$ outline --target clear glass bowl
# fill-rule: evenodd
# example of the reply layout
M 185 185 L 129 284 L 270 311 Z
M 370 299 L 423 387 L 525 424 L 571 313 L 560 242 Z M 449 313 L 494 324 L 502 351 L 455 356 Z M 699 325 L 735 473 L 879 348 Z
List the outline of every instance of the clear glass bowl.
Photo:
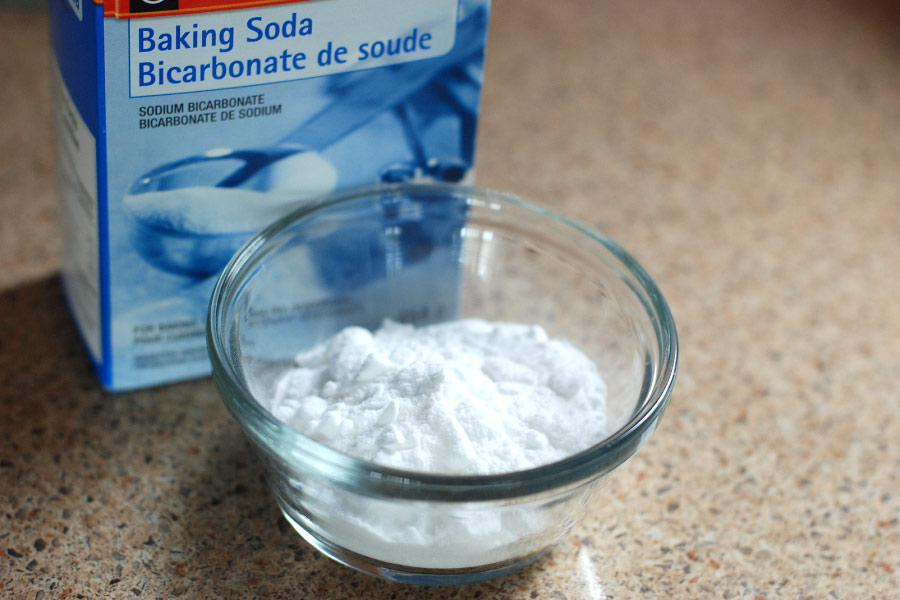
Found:
M 465 583 L 506 574 L 533 561 L 561 540 L 581 515 L 598 481 L 636 452 L 655 429 L 668 400 L 676 374 L 677 340 L 673 319 L 663 297 L 648 275 L 623 249 L 602 235 L 510 195 L 461 186 L 400 184 L 355 190 L 329 197 L 284 217 L 251 239 L 229 262 L 213 291 L 208 320 L 208 343 L 215 381 L 222 399 L 261 456 L 276 500 L 288 521 L 309 543 L 340 563 L 386 578 L 420 584 Z M 274 418 L 266 408 L 275 382 L 297 354 L 352 324 L 374 329 L 386 318 L 418 324 L 470 317 L 541 325 L 551 337 L 566 338 L 594 361 L 607 384 L 607 426 L 588 449 L 553 464 L 500 475 L 456 476 L 403 471 L 352 458 L 311 440 Z

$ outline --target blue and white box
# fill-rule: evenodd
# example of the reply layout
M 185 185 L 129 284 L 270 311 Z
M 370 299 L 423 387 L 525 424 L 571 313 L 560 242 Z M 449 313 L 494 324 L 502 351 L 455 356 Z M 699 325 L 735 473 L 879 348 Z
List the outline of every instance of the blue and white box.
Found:
M 204 337 L 207 303 L 216 277 L 236 249 L 255 231 L 314 198 L 341 189 L 381 182 L 429 180 L 471 182 L 490 0 L 94 0 L 52 0 L 50 4 L 63 247 L 63 282 L 70 306 L 104 386 L 117 391 L 205 375 L 210 371 Z

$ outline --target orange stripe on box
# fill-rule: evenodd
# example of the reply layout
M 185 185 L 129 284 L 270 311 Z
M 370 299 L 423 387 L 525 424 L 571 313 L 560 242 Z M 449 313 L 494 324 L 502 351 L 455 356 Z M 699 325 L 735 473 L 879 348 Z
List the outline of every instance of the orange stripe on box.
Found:
M 203 13 L 282 4 L 300 3 L 307 0 L 181 0 L 179 8 L 175 10 L 152 12 L 130 13 L 129 8 L 129 0 L 94 0 L 94 3 L 104 5 L 104 16 L 119 18 L 141 18 Z

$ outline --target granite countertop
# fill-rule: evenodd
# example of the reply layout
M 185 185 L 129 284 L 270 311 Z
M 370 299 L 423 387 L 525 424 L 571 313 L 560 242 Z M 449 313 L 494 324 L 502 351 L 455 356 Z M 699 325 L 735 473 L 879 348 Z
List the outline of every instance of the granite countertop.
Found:
M 0 8 L 0 208 L 0 374 L 0 598 L 50 598 L 583 599 L 645 597 L 752 598 L 890 598 L 900 587 L 900 180 L 900 15 L 895 2 L 579 2 L 495 2 L 492 18 L 478 162 L 480 184 L 515 191 L 602 229 L 627 248 L 648 268 L 671 303 L 681 338 L 680 375 L 662 426 L 641 452 L 612 475 L 570 538 L 534 566 L 505 579 L 459 588 L 414 588 L 377 581 L 322 558 L 289 530 L 260 478 L 260 467 L 207 379 L 119 395 L 101 391 L 60 295 L 45 15 L 38 10 Z

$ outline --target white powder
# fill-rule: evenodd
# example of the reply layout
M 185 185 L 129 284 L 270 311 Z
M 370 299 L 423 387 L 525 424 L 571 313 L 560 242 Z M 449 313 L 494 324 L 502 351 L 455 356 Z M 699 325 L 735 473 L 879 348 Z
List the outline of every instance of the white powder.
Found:
M 601 441 L 606 432 L 606 386 L 592 361 L 566 341 L 550 339 L 540 326 L 461 320 L 419 328 L 387 321 L 373 334 L 359 327 L 346 328 L 330 340 L 296 357 L 296 365 L 279 380 L 270 410 L 278 418 L 313 439 L 349 455 L 383 465 L 415 471 L 450 474 L 493 474 L 526 469 L 559 460 Z
M 279 418 L 310 437 L 347 454 L 377 463 L 411 470 L 455 474 L 510 472 L 552 462 L 596 444 L 606 435 L 606 387 L 592 362 L 567 342 L 549 339 L 539 326 L 464 320 L 420 328 L 387 322 L 374 334 L 357 327 L 346 328 L 334 338 L 296 357 L 296 365 L 279 380 L 269 409 Z M 520 560 L 559 541 L 583 512 L 593 485 L 580 486 L 559 496 L 538 494 L 515 501 L 445 502 L 406 501 L 358 494 L 307 478 L 295 501 L 303 506 L 296 527 L 305 532 L 308 527 L 332 544 L 384 563 L 424 569 L 463 569 Z

